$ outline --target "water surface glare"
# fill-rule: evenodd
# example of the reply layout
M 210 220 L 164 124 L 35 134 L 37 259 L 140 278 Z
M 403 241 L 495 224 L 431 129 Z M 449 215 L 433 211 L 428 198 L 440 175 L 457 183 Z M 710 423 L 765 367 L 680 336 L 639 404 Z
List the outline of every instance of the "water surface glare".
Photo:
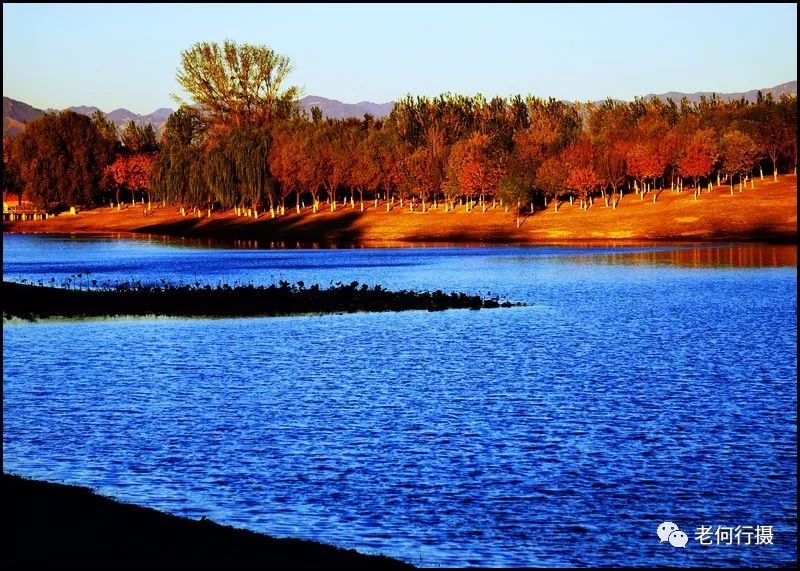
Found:
M 428 566 L 773 566 L 797 561 L 796 248 L 779 246 L 525 247 L 298 250 L 200 249 L 155 241 L 4 235 L 4 279 L 48 280 L 82 273 L 82 279 L 204 282 L 363 282 L 385 286 L 496 294 L 531 304 L 524 308 L 234 319 L 119 319 L 4 322 L 3 469 L 32 477 L 91 486 L 103 494 L 194 518 L 202 517 L 275 535 L 315 539 Z M 701 546 L 693 537 L 699 526 L 773 525 L 774 546 Z M 659 542 L 655 529 L 664 521 L 675 521 L 691 538 L 684 550 Z

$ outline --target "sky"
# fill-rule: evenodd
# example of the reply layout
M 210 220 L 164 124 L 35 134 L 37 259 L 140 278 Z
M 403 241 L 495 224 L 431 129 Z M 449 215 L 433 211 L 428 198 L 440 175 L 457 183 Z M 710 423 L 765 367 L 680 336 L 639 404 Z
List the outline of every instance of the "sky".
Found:
M 42 109 L 92 104 L 107 112 L 122 107 L 144 115 L 160 107 L 177 107 L 170 94 L 184 95 L 175 78 L 182 51 L 201 41 L 261 44 L 289 57 L 295 69 L 287 81 L 302 88 L 304 95 L 316 95 L 352 103 L 366 100 L 382 104 L 408 94 L 434 96 L 444 92 L 508 96 L 516 93 L 583 101 L 611 98 L 628 100 L 651 93 L 711 91 L 723 93 L 765 88 L 797 79 L 797 4 L 437 4 L 11 4 L 3 3 L 3 94 Z

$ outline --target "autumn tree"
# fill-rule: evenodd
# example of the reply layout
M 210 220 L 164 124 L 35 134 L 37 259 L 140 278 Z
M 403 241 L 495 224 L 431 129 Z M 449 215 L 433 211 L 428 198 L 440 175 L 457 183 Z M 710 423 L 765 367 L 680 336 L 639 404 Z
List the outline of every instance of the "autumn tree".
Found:
M 301 158 L 303 150 L 303 134 L 301 125 L 296 123 L 284 123 L 273 132 L 273 143 L 270 148 L 268 156 L 270 171 L 279 184 L 279 196 L 283 207 L 285 207 L 285 200 L 293 192 L 296 196 L 296 213 L 301 213 L 301 195 L 303 191 L 303 187 L 300 175 Z
M 588 209 L 592 192 L 598 188 L 602 183 L 602 179 L 597 174 L 592 166 L 583 166 L 571 169 L 565 183 L 566 187 L 571 190 L 574 190 L 581 201 L 581 209 Z
M 715 132 L 711 129 L 707 128 L 698 130 L 693 134 L 685 152 L 678 162 L 679 175 L 691 178 L 694 182 L 695 192 L 695 199 L 699 196 L 700 180 L 710 176 L 718 159 L 718 147 Z
M 559 202 L 559 198 L 566 189 L 566 182 L 569 175 L 569 167 L 560 156 L 552 156 L 543 161 L 536 173 L 535 181 L 536 187 L 540 189 L 548 197 L 552 199 L 554 209 L 554 213 L 558 213 Z
M 730 176 L 730 191 L 732 195 L 734 191 L 734 175 L 739 175 L 740 192 L 742 189 L 744 175 L 752 169 L 756 158 L 758 155 L 758 150 L 756 145 L 752 138 L 738 130 L 732 130 L 725 133 L 720 141 L 720 151 L 722 162 L 722 169 Z
M 120 155 L 107 169 L 113 180 L 116 193 L 116 204 L 120 203 L 120 193 L 121 188 L 127 188 L 131 194 L 131 202 L 135 203 L 137 191 L 144 193 L 147 197 L 148 209 L 150 209 L 151 195 L 150 174 L 156 159 L 156 153 L 139 153 L 131 155 Z

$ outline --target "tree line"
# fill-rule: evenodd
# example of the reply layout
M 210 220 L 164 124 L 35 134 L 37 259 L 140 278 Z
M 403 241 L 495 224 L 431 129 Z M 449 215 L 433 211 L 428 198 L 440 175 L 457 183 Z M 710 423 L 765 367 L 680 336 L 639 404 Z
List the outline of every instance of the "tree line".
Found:
M 151 128 L 129 123 L 120 134 L 99 113 L 90 118 L 68 112 L 40 117 L 13 141 L 4 141 L 4 188 L 23 189 L 39 206 L 117 204 L 144 198 L 182 206 L 183 212 L 234 208 L 239 215 L 281 217 L 292 211 L 368 207 L 426 212 L 431 209 L 481 211 L 501 207 L 519 214 L 577 199 L 585 210 L 598 200 L 615 209 L 626 192 L 655 200 L 663 189 L 683 192 L 685 184 L 697 200 L 702 189 L 727 184 L 732 192 L 752 178 L 797 170 L 797 98 L 760 96 L 754 104 L 743 99 L 726 102 L 715 96 L 695 102 L 636 98 L 633 102 L 572 103 L 534 97 L 487 98 L 446 93 L 434 98 L 405 96 L 385 119 L 324 119 L 318 107 L 305 114 L 297 104 L 298 88 L 283 85 L 292 68 L 289 59 L 264 46 L 200 43 L 183 52 L 177 80 L 191 97 L 167 121 L 160 139 Z

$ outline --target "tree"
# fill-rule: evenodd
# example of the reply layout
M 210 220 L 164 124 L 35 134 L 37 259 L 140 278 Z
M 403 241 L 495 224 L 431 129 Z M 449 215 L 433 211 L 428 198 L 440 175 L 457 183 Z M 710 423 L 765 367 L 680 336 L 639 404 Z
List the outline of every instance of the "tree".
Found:
M 17 170 L 18 164 L 11 156 L 13 148 L 13 139 L 7 136 L 3 138 L 3 168 L 2 173 L 3 193 L 16 194 L 18 199 L 17 205 L 22 205 L 22 196 L 24 185 Z
M 302 182 L 300 178 L 300 159 L 303 147 L 303 138 L 304 134 L 298 124 L 286 123 L 279 126 L 273 134 L 273 143 L 270 148 L 268 157 L 270 171 L 279 184 L 279 193 L 281 204 L 285 205 L 285 200 L 292 192 L 296 193 L 296 211 L 299 215 L 301 208 L 301 194 L 303 190 Z
M 246 44 L 238 45 L 233 41 L 225 40 L 222 46 L 214 42 L 200 42 L 181 53 L 181 63 L 176 79 L 196 104 L 200 105 L 205 114 L 204 118 L 212 123 L 225 126 L 240 126 L 246 123 L 256 123 L 270 127 L 276 119 L 290 117 L 300 91 L 297 86 L 282 87 L 292 68 L 289 58 L 275 52 L 267 46 Z M 180 97 L 173 96 L 179 103 L 184 104 Z
M 637 143 L 630 148 L 626 156 L 627 173 L 641 184 L 642 198 L 647 190 L 647 185 L 649 180 L 654 180 L 663 174 L 666 163 L 664 159 L 659 153 L 657 148 L 652 144 Z
M 151 187 L 154 194 L 164 200 L 185 205 L 197 206 L 193 192 L 199 188 L 198 184 L 190 184 L 190 180 L 199 183 L 202 156 L 201 149 L 205 142 L 205 131 L 197 111 L 190 107 L 182 106 L 167 119 L 162 139 L 162 148 L 151 172 Z
M 47 114 L 28 124 L 27 128 L 15 139 L 11 157 L 15 161 L 14 170 L 24 182 L 25 191 L 37 207 L 45 207 L 54 202 L 74 206 L 87 206 L 93 204 L 99 197 L 101 181 L 106 167 L 113 159 L 113 142 L 102 133 L 97 124 L 87 117 L 71 111 L 65 111 L 58 114 Z
M 735 174 L 739 175 L 740 191 L 742 186 L 743 176 L 753 168 L 754 162 L 759 153 L 756 145 L 752 138 L 738 130 L 732 130 L 724 134 L 720 142 L 720 147 L 722 162 L 722 168 L 730 177 L 730 191 L 732 195 L 734 191 L 733 178 Z
M 143 127 L 138 125 L 131 119 L 125 126 L 121 134 L 121 142 L 126 151 L 134 154 L 151 152 L 155 151 L 157 147 L 156 134 L 152 124 L 149 123 Z
M 132 203 L 135 202 L 135 191 L 146 192 L 149 209 L 151 198 L 150 173 L 156 161 L 156 153 L 140 153 L 132 155 L 120 155 L 107 169 L 115 185 L 116 197 L 116 203 L 120 203 L 119 190 L 124 187 L 130 190 Z
M 561 157 L 553 156 L 544 160 L 536 174 L 536 185 L 545 195 L 553 199 L 554 213 L 558 213 L 558 198 L 564 192 L 569 172 L 568 167 Z
M 588 209 L 589 203 L 589 199 L 593 191 L 599 187 L 602 183 L 602 179 L 597 174 L 591 166 L 585 166 L 571 169 L 565 183 L 567 188 L 576 191 L 576 193 L 581 200 L 581 209 Z
M 710 176 L 718 159 L 718 149 L 715 132 L 711 129 L 700 129 L 693 134 L 685 153 L 678 161 L 679 174 L 693 179 L 695 188 L 695 200 L 699 194 L 700 179 Z
M 779 107 L 782 120 L 783 119 L 781 131 L 783 142 L 783 149 L 790 159 L 794 175 L 797 171 L 797 162 L 798 158 L 797 153 L 797 140 L 797 97 L 783 94 L 779 102 Z
M 602 186 L 610 186 L 612 190 L 612 205 L 615 210 L 618 202 L 616 195 L 619 188 L 621 193 L 621 187 L 625 180 L 627 166 L 625 158 L 628 150 L 627 144 L 622 141 L 600 146 L 596 150 L 594 160 L 594 170 L 602 180 Z M 606 197 L 606 206 L 608 206 L 607 201 Z
M 511 204 L 515 204 L 515 216 L 516 228 L 520 227 L 521 204 L 530 200 L 532 196 L 531 189 L 528 183 L 518 176 L 511 174 L 507 174 L 500 182 L 498 195 L 503 200 L 506 205 Z

